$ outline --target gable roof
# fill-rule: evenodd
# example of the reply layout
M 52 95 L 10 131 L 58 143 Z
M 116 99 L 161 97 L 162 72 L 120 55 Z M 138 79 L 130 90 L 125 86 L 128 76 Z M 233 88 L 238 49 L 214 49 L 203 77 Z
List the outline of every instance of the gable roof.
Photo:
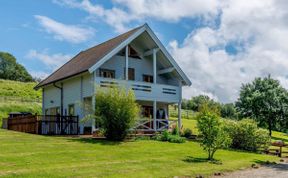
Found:
M 109 53 L 109 52 L 120 44 L 142 27 L 143 26 L 140 26 L 116 37 L 109 40 L 79 53 L 74 57 L 45 79 L 40 82 L 36 87 L 35 85 L 35 89 L 37 89 L 45 85 L 47 85 L 76 75 L 85 72 L 89 70 L 89 68 L 99 61 L 102 57 Z
M 91 73 L 103 64 L 127 45 L 133 40 L 143 33 L 145 30 L 150 35 L 160 49 L 175 68 L 177 72 L 181 77 L 185 85 L 189 85 L 193 84 L 181 69 L 160 41 L 147 24 L 145 24 L 139 27 L 138 27 L 116 37 L 98 45 L 81 52 L 78 54 L 49 76 L 38 84 L 35 88 L 36 89 L 49 84 L 68 78 L 87 71 Z

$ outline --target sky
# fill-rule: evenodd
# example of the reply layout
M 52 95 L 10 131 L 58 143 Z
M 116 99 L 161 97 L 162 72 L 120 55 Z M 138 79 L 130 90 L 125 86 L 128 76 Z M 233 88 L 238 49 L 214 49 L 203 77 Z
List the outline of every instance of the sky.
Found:
M 0 0 L 0 51 L 8 52 L 14 55 L 19 63 L 25 66 L 34 77 L 44 78 L 81 51 L 114 37 L 130 29 L 147 23 L 152 29 L 192 82 L 192 87 L 183 87 L 183 97 L 188 98 L 202 94 L 207 95 L 216 100 L 224 103 L 233 102 L 238 99 L 240 87 L 244 83 L 250 82 L 256 77 L 264 77 L 270 74 L 273 78 L 278 79 L 284 87 L 288 89 L 288 0 L 282 0 L 110 0 L 20 0 Z

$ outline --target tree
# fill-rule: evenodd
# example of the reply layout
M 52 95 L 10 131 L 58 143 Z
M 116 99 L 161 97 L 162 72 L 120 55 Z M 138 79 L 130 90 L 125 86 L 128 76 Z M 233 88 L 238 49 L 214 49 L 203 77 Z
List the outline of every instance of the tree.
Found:
M 34 81 L 32 77 L 23 66 L 16 62 L 16 58 L 12 55 L 8 53 L 2 52 L 0 52 L 0 78 L 3 79 L 19 81 L 26 82 Z
M 195 96 L 193 97 L 189 100 L 183 100 L 183 103 L 181 104 L 184 104 L 183 109 L 189 109 L 197 112 L 198 110 L 199 112 L 200 107 L 205 103 L 207 104 L 208 102 L 209 107 L 214 107 L 219 109 L 220 111 L 220 103 L 217 102 L 205 95 L 198 95 L 200 96 Z
M 288 112 L 287 113 L 288 105 L 288 95 L 287 90 L 283 88 L 280 84 L 278 80 L 274 80 L 270 76 L 263 78 L 257 78 L 251 83 L 246 84 L 242 85 L 240 92 L 240 96 L 236 103 L 236 107 L 242 117 L 249 117 L 254 119 L 259 122 L 259 126 L 268 128 L 270 137 L 273 129 L 279 130 L 284 129 L 283 126 L 287 128 L 287 119 L 286 119 Z M 286 122 L 285 126 L 282 124 Z
M 134 94 L 132 90 L 127 91 L 123 88 L 104 88 L 106 89 L 98 88 L 95 97 L 96 98 L 95 113 L 96 118 L 99 120 L 104 130 L 104 134 L 108 140 L 123 140 L 127 135 L 129 131 L 134 125 L 139 113 L 139 108 L 136 102 L 135 103 L 135 98 Z
M 235 107 L 233 103 L 229 103 L 227 104 L 222 104 L 221 107 L 221 117 L 225 118 L 229 118 L 233 119 L 237 118 L 237 112 Z
M 223 148 L 227 148 L 231 144 L 231 140 L 228 135 L 224 130 L 222 126 L 222 123 L 218 114 L 214 112 L 207 107 L 203 106 L 198 116 L 197 121 L 197 126 L 200 134 L 203 138 L 202 139 L 201 147 L 202 146 L 204 150 L 208 152 L 208 157 L 209 161 L 214 159 L 214 155 L 217 150 Z

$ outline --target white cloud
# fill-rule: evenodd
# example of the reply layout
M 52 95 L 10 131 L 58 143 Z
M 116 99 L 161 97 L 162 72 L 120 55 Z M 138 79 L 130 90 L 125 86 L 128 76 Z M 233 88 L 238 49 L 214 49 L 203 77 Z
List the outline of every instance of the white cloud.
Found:
M 100 19 L 112 27 L 118 32 L 122 32 L 126 31 L 129 24 L 134 22 L 139 23 L 139 22 L 143 23 L 147 18 L 151 18 L 168 22 L 177 22 L 184 18 L 195 18 L 200 17 L 205 20 L 209 20 L 214 19 L 217 14 L 219 9 L 219 5 L 218 0 L 177 0 L 179 1 L 171 0 L 112 0 L 113 7 L 109 9 L 106 9 L 102 6 L 98 4 L 94 4 L 87 0 L 78 1 L 74 0 L 55 0 L 52 2 L 59 4 L 63 6 L 67 6 L 71 8 L 77 8 L 86 11 L 90 15 L 89 18 L 94 19 Z
M 31 59 L 35 59 L 41 61 L 46 67 L 47 65 L 47 69 L 52 70 L 54 70 L 53 71 L 57 69 L 65 63 L 70 59 L 71 59 L 71 56 L 66 54 L 59 53 L 55 54 L 49 54 L 48 55 L 47 50 L 42 51 L 44 52 L 39 52 L 35 50 L 30 50 L 26 56 L 27 58 Z M 34 72 L 35 74 L 35 71 Z
M 288 2 L 279 0 L 254 0 L 248 3 L 241 0 L 231 0 L 221 4 L 222 9 L 221 22 L 219 29 L 214 29 L 207 27 L 202 28 L 189 34 L 184 41 L 180 44 L 176 41 L 170 42 L 170 50 L 173 55 L 188 74 L 192 81 L 193 87 L 184 90 L 184 96 L 187 97 L 203 93 L 208 93 L 212 94 L 224 102 L 236 101 L 242 83 L 250 82 L 256 77 L 271 75 L 275 78 L 279 79 L 282 85 L 287 87 L 288 79 L 288 51 L 287 47 L 288 35 L 287 10 Z M 224 47 L 232 43 L 234 48 L 241 49 L 235 54 L 228 53 Z
M 80 43 L 86 41 L 94 35 L 94 30 L 90 28 L 79 27 L 74 25 L 69 25 L 58 22 L 52 19 L 45 16 L 35 15 L 34 17 L 37 19 L 40 24 L 45 30 L 48 33 L 53 35 L 55 39 L 62 41 L 67 41 L 73 43 Z
M 29 72 L 32 76 L 33 77 L 38 79 L 39 77 L 41 80 L 44 79 L 49 76 L 49 73 L 48 73 L 41 71 L 37 71 L 31 70 L 33 71 L 29 71 Z
M 186 98 L 193 95 L 206 94 L 214 98 L 224 102 L 236 101 L 242 83 L 246 83 L 251 81 L 256 77 L 266 76 L 270 74 L 275 78 L 279 79 L 282 85 L 288 88 L 288 47 L 287 43 L 288 39 L 288 1 L 284 0 L 250 0 L 249 2 L 241 0 L 228 0 L 224 1 L 218 0 L 112 0 L 112 8 L 106 8 L 96 3 L 86 0 L 79 1 L 73 0 L 53 0 L 57 3 L 67 7 L 80 9 L 88 13 L 90 19 L 97 20 L 102 20 L 119 32 L 124 32 L 129 25 L 136 23 L 143 23 L 146 19 L 150 19 L 172 23 L 176 23 L 185 18 L 194 18 L 201 19 L 203 27 L 197 29 L 188 34 L 182 42 L 176 41 L 171 41 L 169 45 L 169 50 L 192 81 L 193 85 L 189 88 L 185 88 L 183 94 Z M 229 46 L 238 51 L 234 54 L 226 51 Z

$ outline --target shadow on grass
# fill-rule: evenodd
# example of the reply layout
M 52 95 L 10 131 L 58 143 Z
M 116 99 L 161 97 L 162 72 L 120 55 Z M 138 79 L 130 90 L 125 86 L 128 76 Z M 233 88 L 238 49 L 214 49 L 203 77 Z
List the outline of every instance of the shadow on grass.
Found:
M 286 163 L 281 163 L 277 164 L 276 162 L 265 161 L 259 160 L 254 160 L 253 162 L 258 164 L 264 167 L 268 167 L 276 170 L 283 171 L 288 171 L 288 164 Z
M 110 141 L 103 139 L 87 138 L 67 138 L 68 141 L 74 142 L 87 143 L 92 144 L 107 145 L 119 145 L 123 142 L 119 141 Z
M 183 160 L 184 162 L 191 163 L 208 163 L 221 165 L 223 163 L 219 160 L 214 160 L 216 159 L 212 160 L 208 160 L 207 158 L 198 158 L 190 156 L 188 156 L 184 159 Z

